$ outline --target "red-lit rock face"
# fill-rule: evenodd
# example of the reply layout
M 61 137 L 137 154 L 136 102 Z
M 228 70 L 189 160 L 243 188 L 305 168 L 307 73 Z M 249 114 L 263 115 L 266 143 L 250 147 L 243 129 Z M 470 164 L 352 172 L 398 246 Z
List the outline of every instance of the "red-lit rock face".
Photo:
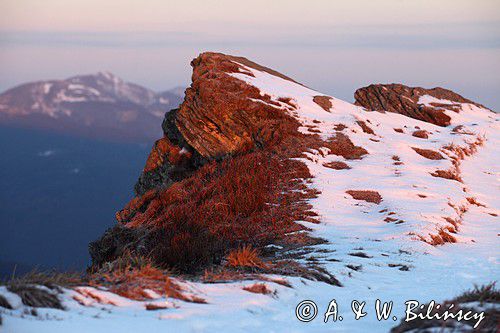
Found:
M 311 94 L 312 116 L 327 116 L 329 120 L 311 119 L 312 124 L 323 124 L 324 133 L 299 115 L 307 112 L 309 100 L 302 103 L 299 97 L 285 93 L 272 99 L 257 88 L 231 75 L 238 72 L 258 77 L 260 73 L 247 68 L 263 71 L 286 80 L 294 81 L 278 73 L 242 58 L 215 53 L 203 53 L 192 61 L 193 72 L 191 84 L 180 107 L 167 113 L 162 125 L 164 136 L 155 143 L 136 187 L 136 197 L 115 216 L 119 223 L 89 247 L 95 267 L 115 260 L 128 251 L 150 258 L 159 266 L 196 274 L 209 266 L 220 264 L 227 253 L 244 243 L 261 249 L 269 245 L 300 246 L 321 241 L 299 232 L 306 228 L 295 221 L 319 222 L 308 201 L 321 193 L 307 184 L 312 176 L 306 163 L 294 158 L 303 157 L 314 163 L 330 155 L 338 156 L 322 165 L 338 174 L 352 172 L 367 155 L 376 159 L 377 148 L 371 143 L 387 139 L 418 141 L 422 143 L 434 132 L 421 129 L 412 119 L 362 111 L 357 107 L 341 108 L 335 98 Z M 370 110 L 386 110 L 443 126 L 450 124 L 450 115 L 461 110 L 459 103 L 473 103 L 449 90 L 438 88 L 428 90 L 397 85 L 374 85 L 356 91 L 356 103 Z M 358 189 L 354 187 L 345 193 L 353 199 L 381 205 L 384 192 L 374 188 Z M 416 143 L 411 148 L 422 157 L 431 160 L 449 159 L 438 147 L 434 150 L 419 148 Z M 455 169 L 435 171 L 431 176 L 461 181 L 455 165 Z M 432 104 L 433 98 L 426 98 L 426 106 L 420 100 L 425 94 L 440 100 L 446 100 L 446 104 Z M 395 155 L 388 162 L 392 165 L 406 165 Z M 467 129 L 456 126 L 452 131 L 467 135 Z M 396 128 L 392 131 L 394 118 L 401 118 L 402 124 Z M 383 220 L 387 222 L 404 223 L 391 217 Z M 388 161 L 385 150 L 382 164 Z M 312 156 L 307 154 L 314 150 L 318 153 Z M 410 135 L 423 139 L 419 141 Z
M 355 104 L 373 111 L 385 111 L 397 113 L 420 120 L 432 123 L 441 126 L 449 126 L 451 118 L 443 112 L 445 109 L 458 112 L 458 105 L 450 104 L 443 104 L 431 103 L 432 107 L 423 105 L 418 103 L 420 97 L 426 95 L 433 96 L 433 97 L 459 103 L 469 103 L 484 107 L 449 90 L 441 88 L 426 89 L 418 87 L 410 87 L 399 84 L 376 84 L 358 89 L 354 94 L 355 100 Z
M 171 111 L 167 116 L 163 125 L 165 137 L 156 142 L 141 176 L 136 186 L 136 193 L 140 195 L 151 189 L 169 185 L 172 180 L 176 181 L 182 178 L 182 173 L 187 173 L 212 160 L 219 160 L 228 155 L 244 153 L 256 148 L 261 148 L 276 144 L 290 133 L 296 134 L 298 125 L 297 121 L 286 113 L 284 108 L 293 109 L 294 105 L 284 99 L 281 104 L 271 100 L 270 96 L 260 94 L 258 89 L 230 75 L 232 73 L 245 72 L 243 65 L 292 81 L 293 80 L 281 74 L 243 58 L 216 53 L 203 53 L 191 62 L 193 68 L 192 83 L 185 93 L 185 98 L 179 109 Z M 178 156 L 181 151 L 185 152 L 182 156 Z
M 244 152 L 258 145 L 265 145 L 270 139 L 279 119 L 283 118 L 283 111 L 269 105 L 281 106 L 271 101 L 269 96 L 261 96 L 259 90 L 228 74 L 244 71 L 235 61 L 243 62 L 247 65 L 253 65 L 248 60 L 214 53 L 204 53 L 192 61 L 193 71 L 191 87 L 186 90 L 186 96 L 177 113 L 175 124 L 187 143 L 206 159 L 217 159 L 228 154 Z

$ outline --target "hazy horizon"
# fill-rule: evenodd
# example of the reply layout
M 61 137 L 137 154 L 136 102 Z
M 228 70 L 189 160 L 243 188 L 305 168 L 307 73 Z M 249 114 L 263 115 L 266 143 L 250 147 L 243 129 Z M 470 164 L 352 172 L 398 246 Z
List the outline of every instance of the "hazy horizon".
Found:
M 202 51 L 215 51 L 240 55 L 283 72 L 314 89 L 350 101 L 356 89 L 369 84 L 398 82 L 413 86 L 446 87 L 496 110 L 500 109 L 500 18 L 500 5 L 495 1 L 413 1 L 399 0 L 334 2 L 330 1 L 299 2 L 295 1 L 254 2 L 250 5 L 228 1 L 182 2 L 115 0 L 102 3 L 97 1 L 25 0 L 4 0 L 0 5 L 2 19 L 0 23 L 0 91 L 25 82 L 49 79 L 63 79 L 74 75 L 110 71 L 126 80 L 159 91 L 189 84 L 191 72 L 189 61 Z

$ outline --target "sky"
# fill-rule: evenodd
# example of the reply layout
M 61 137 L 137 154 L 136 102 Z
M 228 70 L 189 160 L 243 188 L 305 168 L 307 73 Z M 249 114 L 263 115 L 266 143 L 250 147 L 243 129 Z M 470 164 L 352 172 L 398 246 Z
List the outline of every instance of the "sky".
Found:
M 191 70 L 189 61 L 202 51 L 216 51 L 244 56 L 259 63 L 278 70 L 316 90 L 350 101 L 356 89 L 369 84 L 398 82 L 414 86 L 449 88 L 495 110 L 500 110 L 500 1 L 496 0 L 323 0 L 296 1 L 292 0 L 255 1 L 127 0 L 0 0 L 0 92 L 27 81 L 62 78 L 105 70 L 110 71 L 128 81 L 138 83 L 158 91 L 189 85 Z

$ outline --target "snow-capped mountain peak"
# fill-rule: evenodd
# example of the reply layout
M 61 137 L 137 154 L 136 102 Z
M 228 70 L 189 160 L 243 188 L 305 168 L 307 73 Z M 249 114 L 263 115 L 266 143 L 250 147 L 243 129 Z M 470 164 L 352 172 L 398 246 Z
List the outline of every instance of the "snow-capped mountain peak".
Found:
M 158 118 L 163 118 L 164 114 L 179 104 L 182 99 L 174 94 L 167 91 L 158 93 L 136 84 L 127 82 L 110 72 L 100 72 L 96 74 L 75 76 L 64 80 L 56 80 L 42 81 L 24 84 L 6 91 L 0 95 L 0 122 L 7 123 L 15 123 L 20 126 L 51 128 L 59 131 L 69 127 L 74 131 L 74 127 L 86 127 L 90 133 L 93 126 L 114 131 L 121 132 L 120 136 L 128 136 L 149 138 L 160 130 L 156 122 Z M 60 121 L 73 126 L 59 126 Z M 135 126 L 121 126 L 124 122 Z

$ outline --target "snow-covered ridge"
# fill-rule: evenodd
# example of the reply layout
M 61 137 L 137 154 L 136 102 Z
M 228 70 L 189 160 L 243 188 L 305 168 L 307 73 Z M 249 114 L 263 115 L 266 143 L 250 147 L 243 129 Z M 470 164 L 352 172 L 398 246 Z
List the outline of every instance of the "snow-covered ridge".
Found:
M 0 95 L 0 123 L 11 124 L 22 127 L 47 129 L 73 135 L 82 135 L 98 138 L 138 138 L 142 141 L 155 139 L 162 132 L 159 123 L 166 113 L 175 108 L 181 103 L 182 99 L 174 93 L 167 91 L 158 93 L 139 85 L 127 82 L 110 73 L 105 72 L 92 75 L 82 75 L 69 78 L 65 80 L 56 80 L 27 83 L 6 91 Z
M 230 332 L 266 331 L 290 332 L 308 330 L 319 332 L 336 328 L 345 331 L 365 331 L 384 332 L 394 325 L 394 321 L 378 322 L 373 315 L 358 321 L 347 315 L 342 323 L 323 323 L 321 316 L 305 325 L 294 318 L 295 306 L 304 299 L 314 300 L 323 310 L 334 297 L 346 313 L 353 299 L 367 301 L 371 306 L 377 298 L 395 302 L 395 314 L 402 317 L 404 300 L 415 299 L 423 300 L 452 297 L 475 284 L 487 283 L 499 276 L 498 255 L 493 251 L 497 246 L 499 205 L 498 166 L 498 115 L 472 104 L 460 103 L 458 111 L 444 110 L 452 118 L 450 127 L 442 127 L 393 113 L 370 112 L 344 101 L 330 97 L 331 106 L 327 111 L 313 100 L 315 96 L 326 96 L 298 84 L 240 64 L 242 72 L 229 74 L 257 88 L 301 122 L 303 133 L 318 134 L 325 140 L 337 134 L 338 124 L 346 127 L 340 131 L 369 153 L 360 160 L 349 160 L 329 153 L 328 148 L 308 151 L 304 161 L 314 177 L 312 185 L 322 193 L 310 202 L 319 215 L 320 225 L 301 221 L 313 230 L 313 235 L 326 239 L 329 243 L 315 246 L 302 262 L 312 258 L 340 280 L 344 288 L 296 278 L 287 278 L 293 289 L 271 282 L 265 283 L 274 292 L 270 295 L 253 294 L 242 289 L 256 281 L 213 284 L 187 282 L 185 287 L 206 299 L 209 304 L 196 304 L 157 297 L 147 302 L 131 301 L 108 292 L 88 287 L 65 291 L 64 298 L 68 311 L 42 310 L 42 320 L 22 318 L 22 306 L 6 313 L 6 327 L 29 331 L 44 327 L 53 331 L 106 331 L 119 325 L 122 330 L 132 332 L 148 327 L 175 331 Z M 453 227 L 449 220 L 456 221 L 457 229 L 450 232 L 457 242 L 435 247 L 425 242 L 444 228 Z M 375 191 L 383 198 L 379 204 L 356 200 L 348 194 L 348 190 Z M 459 173 L 462 182 L 431 175 L 435 170 L 453 170 Z M 432 103 L 458 104 L 452 101 L 438 100 L 432 96 L 422 96 L 418 102 L 432 108 Z M 417 149 L 438 152 L 443 159 L 430 159 L 418 153 Z M 349 169 L 336 170 L 324 165 L 339 161 L 347 164 Z M 164 305 L 161 311 L 146 311 L 146 302 Z M 288 110 L 279 98 L 290 98 L 295 108 Z M 471 146 L 478 150 L 466 156 L 457 155 Z M 413 136 L 415 131 L 425 131 L 428 138 Z M 0 294 L 15 297 L 1 289 Z

